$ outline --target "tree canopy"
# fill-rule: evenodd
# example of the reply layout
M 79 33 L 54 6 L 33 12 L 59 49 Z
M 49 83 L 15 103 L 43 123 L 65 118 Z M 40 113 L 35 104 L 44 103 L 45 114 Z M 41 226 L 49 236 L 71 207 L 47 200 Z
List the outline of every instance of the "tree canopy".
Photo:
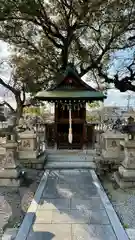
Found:
M 91 77 L 95 78 L 99 84 L 99 89 L 103 82 L 112 83 L 121 91 L 131 90 L 135 92 L 135 87 L 133 83 L 135 76 L 135 70 L 134 68 L 135 62 L 133 57 L 126 69 L 127 70 L 123 76 L 120 76 L 119 71 L 110 77 L 109 73 L 111 54 L 119 50 L 132 48 L 134 50 L 135 40 L 135 0 L 87 0 L 0 0 L 0 39 L 9 43 L 12 48 L 13 52 L 11 59 L 12 64 L 15 70 L 14 77 L 24 83 L 25 87 L 27 91 L 36 91 L 47 86 L 48 82 L 52 82 L 58 71 L 63 71 L 66 67 L 68 63 L 72 62 L 76 67 L 81 78 L 87 73 Z

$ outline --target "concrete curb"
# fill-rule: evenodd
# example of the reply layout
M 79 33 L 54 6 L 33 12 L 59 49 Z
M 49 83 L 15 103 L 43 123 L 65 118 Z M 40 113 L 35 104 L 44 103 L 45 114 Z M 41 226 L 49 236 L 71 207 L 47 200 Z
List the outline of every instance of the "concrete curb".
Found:
M 91 176 L 92 174 L 93 182 L 96 186 L 98 190 L 98 192 L 102 201 L 104 206 L 107 213 L 112 226 L 115 234 L 118 240 L 129 240 L 128 236 L 121 223 L 111 203 L 100 182 L 94 170 L 90 170 Z
M 26 240 L 28 236 L 30 230 L 35 218 L 35 214 L 37 210 L 38 206 L 39 203 L 44 189 L 46 185 L 48 176 L 50 171 L 46 170 L 43 175 L 41 179 L 40 183 L 34 197 L 28 210 L 20 227 L 16 237 L 15 240 Z

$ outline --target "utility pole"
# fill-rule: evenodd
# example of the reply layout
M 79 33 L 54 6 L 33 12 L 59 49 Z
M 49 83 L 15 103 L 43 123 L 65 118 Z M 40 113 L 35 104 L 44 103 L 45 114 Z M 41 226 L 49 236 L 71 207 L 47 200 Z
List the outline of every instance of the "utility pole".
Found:
M 131 96 L 129 93 L 127 99 L 128 100 L 127 105 L 127 110 L 131 109 L 130 108 L 130 104 Z

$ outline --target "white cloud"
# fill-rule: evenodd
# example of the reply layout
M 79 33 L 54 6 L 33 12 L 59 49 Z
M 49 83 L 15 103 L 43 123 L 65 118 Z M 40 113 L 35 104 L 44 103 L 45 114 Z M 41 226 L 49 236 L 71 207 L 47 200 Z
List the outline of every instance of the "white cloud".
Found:
M 129 102 L 131 106 L 135 106 L 135 93 L 133 92 L 128 91 L 123 93 L 122 94 L 119 90 L 113 89 L 109 90 L 108 89 L 108 93 L 107 98 L 104 103 L 106 104 L 104 105 L 110 105 L 123 106 L 127 106 L 128 102 L 128 97 L 130 93 L 130 100 Z
M 1 58 L 7 58 L 8 57 L 10 53 L 9 54 L 8 44 L 1 40 L 0 41 L 0 54 Z

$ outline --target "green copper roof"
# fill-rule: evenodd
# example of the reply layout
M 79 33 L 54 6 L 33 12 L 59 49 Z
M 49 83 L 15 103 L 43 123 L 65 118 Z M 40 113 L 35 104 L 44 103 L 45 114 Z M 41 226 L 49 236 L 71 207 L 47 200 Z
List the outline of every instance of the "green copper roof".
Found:
M 83 90 L 79 91 L 80 90 L 76 91 L 61 91 L 55 90 L 53 91 L 42 91 L 37 93 L 35 97 L 42 100 L 48 100 L 65 99 L 88 99 L 86 100 L 95 99 L 104 99 L 105 97 L 105 96 L 102 92 L 94 91 L 86 91 L 88 90 L 82 91 Z

